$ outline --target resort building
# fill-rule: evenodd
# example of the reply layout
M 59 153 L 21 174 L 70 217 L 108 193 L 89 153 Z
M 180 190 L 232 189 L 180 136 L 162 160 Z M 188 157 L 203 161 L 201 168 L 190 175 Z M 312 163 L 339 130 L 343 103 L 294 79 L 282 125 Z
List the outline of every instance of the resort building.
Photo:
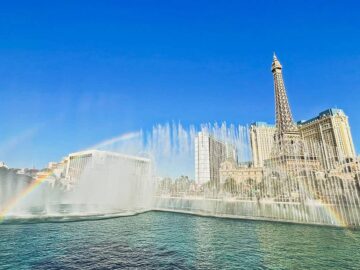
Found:
M 270 158 L 271 151 L 274 143 L 274 137 L 276 129 L 274 125 L 271 125 L 264 122 L 256 122 L 250 125 L 250 138 L 252 153 L 252 159 L 254 167 L 264 167 L 264 160 Z
M 350 158 L 355 160 L 356 156 L 348 119 L 342 109 L 329 109 L 319 113 L 318 116 L 306 121 L 299 121 L 298 124 L 301 135 L 305 142 L 311 147 L 319 149 L 318 157 L 321 157 L 322 164 L 324 168 L 329 169 L 334 168 L 338 163 Z
M 206 132 L 199 132 L 195 139 L 195 180 L 197 184 L 201 185 L 205 183 L 210 181 L 214 183 L 219 183 L 220 179 L 219 171 L 221 163 L 227 159 L 237 160 L 237 156 L 236 149 L 231 145 L 223 142 L 214 138 L 213 136 Z
M 141 177 L 147 177 L 151 175 L 151 164 L 149 159 L 112 152 L 95 150 L 88 150 L 70 154 L 66 159 L 65 179 L 64 180 L 67 187 L 70 188 L 76 183 L 82 179 L 90 175 L 92 177 L 97 174 L 99 181 L 104 180 L 112 173 L 117 176 L 121 175 L 128 178 L 130 180 L 137 179 Z
M 274 79 L 276 126 L 270 125 L 263 122 L 255 122 L 250 127 L 250 135 L 253 165 L 257 167 L 272 166 L 276 163 L 282 162 L 291 170 L 295 168 L 309 167 L 315 170 L 329 170 L 337 168 L 338 165 L 350 162 L 356 159 L 355 151 L 348 119 L 344 112 L 340 109 L 328 109 L 322 112 L 317 116 L 307 121 L 300 121 L 294 124 L 282 74 L 282 66 L 274 54 L 272 66 L 272 71 Z M 289 151 L 294 153 L 289 156 Z M 303 160 L 299 164 L 298 160 Z
M 340 163 L 348 162 L 350 160 L 355 160 L 356 156 L 348 118 L 343 110 L 331 108 L 324 111 L 314 118 L 307 120 L 298 121 L 297 126 L 301 137 L 305 143 L 308 150 L 320 160 L 322 169 L 333 169 Z M 250 135 L 252 154 L 253 165 L 256 167 L 263 167 L 265 160 L 270 158 L 270 154 L 274 144 L 274 138 L 276 127 L 264 122 L 256 122 L 250 125 Z
M 256 122 L 250 125 L 250 139 L 252 154 L 252 162 L 245 164 L 237 164 L 236 151 L 232 153 L 232 148 L 203 131 L 198 134 L 195 143 L 195 177 L 197 184 L 203 184 L 209 181 L 222 184 L 231 179 L 237 183 L 241 183 L 248 180 L 259 182 L 265 179 L 269 182 L 279 179 L 302 179 L 309 177 L 322 180 L 321 175 L 329 177 L 336 177 L 344 179 L 359 177 L 359 161 L 356 157 L 348 119 L 344 112 L 339 109 L 329 109 L 322 112 L 316 117 L 306 121 L 294 122 L 282 74 L 282 66 L 276 56 L 274 55 L 271 69 L 274 81 L 275 107 L 276 122 L 274 126 L 263 122 Z

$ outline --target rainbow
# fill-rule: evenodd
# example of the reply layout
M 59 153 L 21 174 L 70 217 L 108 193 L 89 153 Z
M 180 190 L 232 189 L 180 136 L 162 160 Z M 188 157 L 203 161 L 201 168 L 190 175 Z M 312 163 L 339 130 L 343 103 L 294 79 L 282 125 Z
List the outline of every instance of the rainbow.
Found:
M 327 202 L 322 199 L 317 199 L 325 210 L 327 214 L 335 223 L 338 226 L 346 227 L 347 226 L 347 222 L 344 218 L 342 214 L 337 211 L 336 207 L 333 206 L 333 204 Z M 300 185 L 302 186 L 302 189 L 310 198 L 314 198 L 315 191 L 312 188 L 306 185 Z M 309 189 L 304 188 L 307 186 L 308 188 Z
M 40 176 L 39 176 L 26 187 L 17 194 L 12 198 L 6 202 L 4 206 L 1 210 L 0 213 L 0 222 L 2 222 L 11 209 L 12 209 L 24 198 L 39 186 L 50 176 L 54 173 L 53 172 L 52 169 L 44 174 Z

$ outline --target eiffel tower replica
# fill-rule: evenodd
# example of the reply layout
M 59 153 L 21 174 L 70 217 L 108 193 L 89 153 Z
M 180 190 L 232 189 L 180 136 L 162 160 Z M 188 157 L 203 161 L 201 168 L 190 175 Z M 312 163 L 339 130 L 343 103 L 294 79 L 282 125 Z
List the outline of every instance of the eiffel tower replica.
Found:
M 265 166 L 280 169 L 287 174 L 296 174 L 296 172 L 303 171 L 306 169 L 319 170 L 320 164 L 316 157 L 307 151 L 304 142 L 301 137 L 301 134 L 296 124 L 294 123 L 282 75 L 282 67 L 274 52 L 271 71 L 272 71 L 274 80 L 275 100 L 276 122 L 276 129 L 272 151 L 269 159 L 264 162 Z

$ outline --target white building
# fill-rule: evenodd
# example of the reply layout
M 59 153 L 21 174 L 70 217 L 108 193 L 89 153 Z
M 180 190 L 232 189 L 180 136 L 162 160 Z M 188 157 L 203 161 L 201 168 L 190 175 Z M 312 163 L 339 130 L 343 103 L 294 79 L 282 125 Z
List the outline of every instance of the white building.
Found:
M 210 181 L 215 183 L 219 183 L 220 179 L 219 171 L 221 163 L 227 159 L 231 159 L 237 162 L 237 155 L 236 150 L 231 144 L 225 143 L 216 139 L 212 136 L 205 132 L 199 132 L 195 139 L 195 179 L 196 183 L 201 185 L 205 183 Z
M 65 184 L 70 188 L 82 178 L 86 173 L 99 176 L 99 181 L 108 177 L 110 177 L 109 172 L 123 173 L 123 175 L 132 179 L 151 175 L 151 167 L 150 160 L 142 157 L 131 156 L 113 152 L 94 150 L 89 150 L 68 154 L 70 155 L 66 158 L 65 177 Z

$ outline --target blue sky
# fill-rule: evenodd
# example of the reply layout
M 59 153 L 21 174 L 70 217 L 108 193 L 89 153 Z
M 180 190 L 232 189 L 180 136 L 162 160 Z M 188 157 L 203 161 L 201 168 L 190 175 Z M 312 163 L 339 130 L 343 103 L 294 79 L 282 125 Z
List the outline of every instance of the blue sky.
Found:
M 154 124 L 177 120 L 186 125 L 212 121 L 245 124 L 255 121 L 274 122 L 274 104 L 272 75 L 270 69 L 273 50 L 283 65 L 284 77 L 295 120 L 309 119 L 328 107 L 343 108 L 349 117 L 355 143 L 360 146 L 360 116 L 358 110 L 360 103 L 360 22 L 358 14 L 360 6 L 357 2 L 329 1 L 97 1 L 82 1 L 3 1 L 0 10 L 0 115 L 0 159 L 12 166 L 44 166 L 49 160 L 58 160 L 67 153 L 81 149 L 126 132 L 149 128 Z

